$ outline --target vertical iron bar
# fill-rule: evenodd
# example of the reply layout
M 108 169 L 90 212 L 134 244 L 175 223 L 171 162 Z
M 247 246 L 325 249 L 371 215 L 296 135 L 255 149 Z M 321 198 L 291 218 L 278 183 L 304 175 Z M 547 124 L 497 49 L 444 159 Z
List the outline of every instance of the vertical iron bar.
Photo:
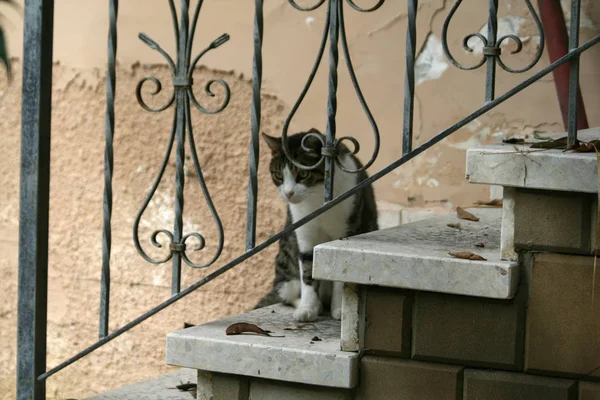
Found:
M 176 80 L 175 90 L 177 91 L 176 96 L 176 139 L 177 143 L 176 154 L 176 185 L 175 208 L 175 218 L 173 236 L 174 244 L 182 244 L 183 228 L 184 190 L 185 176 L 184 172 L 185 152 L 185 121 L 186 119 L 184 103 L 187 99 L 186 87 L 183 82 L 187 76 L 187 68 L 189 64 L 189 60 L 186 49 L 188 44 L 189 24 L 189 0 L 181 0 L 181 8 L 179 44 L 179 50 L 177 59 Z M 182 259 L 180 251 L 174 251 L 172 262 L 172 295 L 179 293 L 181 285 L 181 265 Z
M 538 6 L 542 23 L 543 23 L 549 57 L 551 64 L 569 52 L 569 37 L 562 8 L 560 2 L 549 2 L 545 0 L 538 0 Z M 553 71 L 553 76 L 565 131 L 568 131 L 569 109 L 569 74 L 570 68 L 569 64 L 565 64 Z M 577 99 L 577 126 L 578 130 L 589 128 L 585 107 L 581 93 L 581 89 L 579 87 Z
M 106 108 L 105 129 L 105 147 L 104 170 L 105 174 L 103 208 L 102 258 L 101 289 L 99 335 L 100 340 L 108 334 L 109 326 L 110 302 L 110 280 L 111 232 L 112 201 L 113 151 L 113 143 L 115 123 L 115 107 L 116 72 L 117 30 L 118 0 L 109 0 L 109 26 L 108 49 L 108 65 L 106 87 L 106 98 L 107 104 Z
M 484 47 L 484 53 L 486 56 L 486 102 L 494 101 L 495 95 L 496 62 L 498 54 L 490 53 L 490 49 L 495 48 L 497 39 L 497 32 L 498 26 L 497 22 L 498 4 L 498 0 L 489 0 L 489 16 L 488 25 L 487 46 Z
M 418 6 L 418 0 L 408 0 L 408 22 L 406 42 L 406 69 L 404 89 L 404 106 L 403 129 L 403 139 L 402 146 L 404 155 L 412 151 L 414 110 L 415 82 L 415 67 L 416 45 L 416 22 Z
M 337 97 L 338 75 L 338 65 L 339 57 L 338 50 L 339 28 L 338 7 L 342 6 L 339 0 L 330 0 L 329 6 L 330 8 L 330 29 L 329 33 L 330 37 L 329 66 L 328 94 L 327 111 L 327 124 L 325 146 L 324 150 L 325 160 L 325 178 L 324 182 L 325 190 L 324 198 L 325 204 L 333 199 L 334 179 L 334 167 L 336 154 L 334 154 L 334 143 L 336 132 Z
M 578 56 L 570 60 L 569 93 L 569 108 L 568 131 L 568 148 L 576 144 L 577 139 L 577 119 L 578 113 L 577 100 L 579 85 L 579 77 L 580 57 Z M 579 46 L 579 32 L 580 14 L 581 0 L 571 0 L 571 7 L 570 29 L 569 42 L 569 52 Z
M 45 382 L 36 379 L 46 371 L 47 296 L 48 284 L 48 238 L 51 124 L 52 78 L 53 28 L 54 0 L 26 0 L 24 8 L 23 72 L 20 192 L 18 308 L 17 400 L 45 400 Z
M 263 0 L 255 0 L 254 39 L 254 53 L 252 71 L 252 92 L 251 115 L 251 133 L 249 177 L 248 190 L 248 203 L 246 237 L 246 249 L 249 250 L 255 246 L 256 238 L 256 230 L 258 187 L 259 145 L 259 135 L 261 123 L 261 97 L 262 75 L 262 51 L 263 29 Z

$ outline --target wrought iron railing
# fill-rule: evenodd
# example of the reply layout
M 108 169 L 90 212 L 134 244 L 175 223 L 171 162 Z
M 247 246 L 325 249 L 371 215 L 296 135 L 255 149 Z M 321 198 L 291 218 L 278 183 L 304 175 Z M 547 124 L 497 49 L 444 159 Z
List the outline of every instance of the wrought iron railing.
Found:
M 144 78 L 138 84 L 136 94 L 141 107 L 150 112 L 162 112 L 174 107 L 173 123 L 164 159 L 155 181 L 134 222 L 133 237 L 138 252 L 147 261 L 154 264 L 172 262 L 172 297 L 113 332 L 108 331 L 109 312 L 113 152 L 115 109 L 117 27 L 118 0 L 109 0 L 109 19 L 104 209 L 100 323 L 100 340 L 52 369 L 46 370 L 46 342 L 49 182 L 53 12 L 54 0 L 25 0 L 25 13 L 23 76 L 21 194 L 19 252 L 18 352 L 17 385 L 19 399 L 44 399 L 46 379 L 221 275 L 407 162 L 466 125 L 563 65 L 570 65 L 568 130 L 569 144 L 577 139 L 577 103 L 580 54 L 600 42 L 600 34 L 579 47 L 578 39 L 579 31 L 580 0 L 572 0 L 569 52 L 500 96 L 495 95 L 496 64 L 510 73 L 521 73 L 535 67 L 543 52 L 545 35 L 539 18 L 530 1 L 524 0 L 541 35 L 539 48 L 531 63 L 520 69 L 511 69 L 503 62 L 500 45 L 507 39 L 517 43 L 517 53 L 522 47 L 521 40 L 513 34 L 497 38 L 498 0 L 489 0 L 488 36 L 473 33 L 464 39 L 464 48 L 470 50 L 468 39 L 477 38 L 483 43 L 483 59 L 470 68 L 455 61 L 449 48 L 447 36 L 450 23 L 463 0 L 456 0 L 444 23 L 442 42 L 447 57 L 457 67 L 468 70 L 487 65 L 485 104 L 417 148 L 412 148 L 415 78 L 417 0 L 408 0 L 408 26 L 406 38 L 406 67 L 402 156 L 343 194 L 333 198 L 333 173 L 339 144 L 346 139 L 353 144 L 353 153 L 361 150 L 357 138 L 336 136 L 337 78 L 340 42 L 353 87 L 373 130 L 375 148 L 362 170 L 371 166 L 377 157 L 380 144 L 378 127 L 363 95 L 354 71 L 346 35 L 344 12 L 346 5 L 357 12 L 374 12 L 382 6 L 386 0 L 377 0 L 371 8 L 361 8 L 352 0 L 319 0 L 307 8 L 293 0 L 287 2 L 299 11 L 314 11 L 327 4 L 327 16 L 316 59 L 305 86 L 285 122 L 282 135 L 286 139 L 289 125 L 312 83 L 329 41 L 329 87 L 327 109 L 327 127 L 325 138 L 318 136 L 324 146 L 317 165 L 303 165 L 292 159 L 284 139 L 285 154 L 300 168 L 311 169 L 324 162 L 326 173 L 324 203 L 322 207 L 262 242 L 256 245 L 256 224 L 258 189 L 259 138 L 261 115 L 263 0 L 255 0 L 254 39 L 254 55 L 252 73 L 251 136 L 248 195 L 246 252 L 184 289 L 180 289 L 180 273 L 183 264 L 196 268 L 204 268 L 217 262 L 222 249 L 224 234 L 218 214 L 204 180 L 196 152 L 192 124 L 192 106 L 204 114 L 218 113 L 227 106 L 230 94 L 228 83 L 218 79 L 209 81 L 203 91 L 213 97 L 212 85 L 220 84 L 224 91 L 224 100 L 214 111 L 203 107 L 194 94 L 192 74 L 196 65 L 204 54 L 224 44 L 230 36 L 221 35 L 192 60 L 191 53 L 195 30 L 203 0 L 199 1 L 191 18 L 189 0 L 180 0 L 179 16 L 173 0 L 168 0 L 175 33 L 177 55 L 172 59 L 150 36 L 139 34 L 141 41 L 164 56 L 172 75 L 174 91 L 167 103 L 159 107 L 151 107 L 143 99 L 142 86 L 150 80 L 155 86 L 154 95 L 161 91 L 162 83 L 155 77 Z M 217 250 L 209 262 L 199 265 L 190 260 L 186 240 L 193 237 L 199 242 L 191 251 L 200 251 L 207 240 L 199 233 L 183 233 L 185 138 L 197 177 L 218 229 Z M 162 178 L 172 147 L 176 146 L 175 218 L 173 231 L 159 227 L 149 238 L 153 246 L 161 247 L 156 237 L 163 234 L 170 242 L 167 255 L 160 259 L 150 258 L 141 244 L 138 231 L 139 221 Z

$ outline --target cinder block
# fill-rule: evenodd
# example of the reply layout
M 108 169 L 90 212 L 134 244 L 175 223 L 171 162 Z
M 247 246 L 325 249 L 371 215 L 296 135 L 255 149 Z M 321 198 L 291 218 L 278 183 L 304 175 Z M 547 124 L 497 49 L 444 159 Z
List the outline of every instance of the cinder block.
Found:
M 562 379 L 534 376 L 521 373 L 514 373 L 494 371 L 464 370 L 464 400 L 577 400 L 577 381 Z
M 250 386 L 250 400 L 352 400 L 352 390 L 329 388 L 317 386 L 296 384 L 285 382 L 252 379 Z M 216 398 L 213 400 L 229 400 L 229 398 Z
M 523 363 L 523 346 L 526 297 L 526 290 L 521 287 L 514 300 L 499 300 L 442 294 L 419 292 L 415 295 L 412 342 L 412 359 L 462 364 L 461 365 L 521 370 Z
M 459 366 L 442 365 L 395 358 L 375 356 L 365 356 L 361 361 L 361 381 L 356 400 L 377 400 L 381 399 L 398 400 L 462 400 L 462 374 L 463 368 Z
M 198 381 L 197 400 L 249 400 L 249 381 L 247 377 L 236 375 L 222 374 L 199 370 L 198 373 Z
M 590 254 L 592 247 L 592 219 L 595 198 L 593 194 L 566 192 L 558 192 L 537 190 L 517 189 L 515 203 L 515 248 L 529 250 L 539 250 L 583 254 Z
M 540 372 L 546 374 L 573 376 L 588 375 L 600 377 L 600 305 L 600 273 L 597 274 L 595 288 L 596 292 L 595 303 L 592 308 L 593 266 L 593 257 L 563 255 L 557 254 L 534 254 L 531 259 L 529 306 L 527 312 L 526 335 L 525 368 L 527 372 Z
M 366 318 L 364 347 L 377 354 L 390 355 L 396 355 L 402 357 L 410 357 L 411 316 L 412 312 L 412 295 L 404 291 L 393 289 L 371 286 L 366 289 Z
M 595 383 L 580 381 L 578 386 L 579 386 L 579 400 L 600 400 L 600 383 Z

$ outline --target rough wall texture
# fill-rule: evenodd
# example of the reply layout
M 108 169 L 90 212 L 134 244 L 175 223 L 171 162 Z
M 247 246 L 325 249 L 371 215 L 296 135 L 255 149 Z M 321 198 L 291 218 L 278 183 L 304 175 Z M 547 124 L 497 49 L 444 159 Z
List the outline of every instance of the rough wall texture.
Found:
M 94 342 L 97 335 L 100 263 L 104 110 L 104 72 L 107 24 L 106 2 L 66 0 L 56 3 L 52 175 L 49 330 L 49 366 L 54 365 Z M 170 266 L 149 266 L 135 252 L 130 235 L 133 220 L 156 173 L 165 148 L 172 114 L 149 114 L 136 105 L 134 87 L 144 75 L 154 74 L 166 84 L 161 100 L 170 93 L 168 75 L 162 59 L 137 40 L 137 32 L 144 31 L 173 54 L 172 28 L 165 0 L 132 0 L 122 3 L 119 15 L 119 58 L 117 111 L 111 329 L 117 328 L 169 296 Z M 217 266 L 243 252 L 250 94 L 249 76 L 252 56 L 252 2 L 222 0 L 205 3 L 197 33 L 197 51 L 223 32 L 231 33 L 231 41 L 203 59 L 207 68 L 197 72 L 197 94 L 204 80 L 223 76 L 232 86 L 232 104 L 219 116 L 194 115 L 196 141 L 208 183 L 226 230 L 225 250 Z M 185 322 L 198 323 L 248 309 L 269 287 L 275 248 L 271 248 L 167 310 L 49 380 L 50 398 L 81 397 L 164 372 L 164 336 Z M 488 197 L 488 187 L 469 187 L 464 180 L 464 155 L 467 147 L 537 130 L 563 130 L 551 75 L 537 85 L 475 121 L 433 149 L 376 183 L 377 199 L 403 206 L 450 208 Z M 387 1 L 378 12 L 363 15 L 346 8 L 348 38 L 358 78 L 382 133 L 382 150 L 373 171 L 400 157 L 404 71 L 404 38 L 407 23 L 406 1 Z M 422 0 L 419 7 L 415 143 L 419 145 L 483 104 L 484 69 L 466 73 L 449 65 L 441 52 L 441 29 L 452 0 Z M 265 88 L 263 130 L 277 135 L 288 110 L 293 105 L 313 63 L 324 20 L 325 8 L 309 13 L 297 12 L 285 0 L 265 2 Z M 0 334 L 8 345 L 0 353 L 0 399 L 13 398 L 15 347 L 20 89 L 18 73 L 12 85 L 0 79 L 0 119 L 2 140 L 0 166 L 0 252 L 0 289 L 8 300 L 0 303 Z M 363 161 L 372 149 L 372 134 L 352 88 L 341 56 L 338 131 L 356 136 L 362 144 Z M 500 1 L 500 33 L 515 33 L 524 39 L 524 52 L 505 58 L 510 66 L 524 66 L 538 48 L 535 27 L 522 1 Z M 475 43 L 475 57 L 460 49 L 463 36 L 481 30 L 487 20 L 485 2 L 465 2 L 451 23 L 449 44 L 458 60 L 473 65 L 482 48 Z M 192 174 L 186 182 L 186 229 L 199 229 L 209 241 L 197 261 L 212 254 L 216 230 Z M 291 128 L 325 127 L 327 57 Z M 172 227 L 173 160 L 142 224 L 144 245 L 149 246 L 148 235 L 152 229 Z M 267 158 L 263 146 L 259 228 L 259 241 L 280 228 L 285 213 L 267 176 Z M 582 57 L 582 86 L 591 126 L 598 126 L 600 119 L 592 106 L 600 101 L 599 47 Z M 582 42 L 600 31 L 600 2 L 584 0 Z M 12 54 L 20 58 L 22 25 L 20 15 L 6 10 Z M 546 55 L 532 71 L 518 76 L 498 71 L 498 93 L 502 93 L 547 64 Z M 182 284 L 187 285 L 208 273 L 185 267 Z
M 91 85 L 68 68 L 55 66 L 52 154 L 51 213 L 48 355 L 48 366 L 55 365 L 96 341 L 98 323 L 102 209 L 104 98 L 102 83 Z M 118 328 L 170 296 L 170 263 L 158 266 L 150 265 L 137 254 L 131 238 L 132 223 L 157 173 L 168 141 L 172 111 L 156 114 L 147 113 L 138 106 L 133 95 L 136 83 L 145 75 L 152 74 L 167 82 L 167 69 L 162 67 L 118 71 L 121 95 L 116 105 L 120 116 L 116 126 L 115 153 L 111 311 L 111 330 Z M 165 335 L 183 326 L 184 321 L 195 324 L 249 310 L 270 287 L 276 245 L 237 267 L 235 273 L 219 278 L 193 294 L 48 381 L 50 398 L 81 397 L 164 372 Z M 183 267 L 183 288 L 244 252 L 245 215 L 250 84 L 235 74 L 201 70 L 196 77 L 198 83 L 217 77 L 228 81 L 234 94 L 227 110 L 216 116 L 193 115 L 197 147 L 208 186 L 221 217 L 226 235 L 224 251 L 215 266 L 204 271 Z M 0 176 L 0 226 L 1 239 L 0 290 L 8 300 L 0 304 L 0 330 L 6 346 L 0 353 L 0 399 L 14 398 L 14 380 L 17 260 L 19 123 L 19 75 L 10 87 L 2 80 L 0 119 L 4 128 Z M 205 250 L 193 255 L 195 261 L 207 261 L 215 250 L 217 233 L 192 170 L 186 177 L 184 230 L 201 232 L 207 241 Z M 148 236 L 155 229 L 173 229 L 174 157 L 171 157 L 164 179 L 143 218 L 140 238 L 144 247 L 155 256 Z M 262 196 L 259 201 L 258 240 L 262 241 L 282 227 L 285 212 L 268 175 L 268 149 L 263 148 L 259 178 Z M 283 104 L 267 95 L 263 100 L 265 130 L 272 132 L 280 123 Z

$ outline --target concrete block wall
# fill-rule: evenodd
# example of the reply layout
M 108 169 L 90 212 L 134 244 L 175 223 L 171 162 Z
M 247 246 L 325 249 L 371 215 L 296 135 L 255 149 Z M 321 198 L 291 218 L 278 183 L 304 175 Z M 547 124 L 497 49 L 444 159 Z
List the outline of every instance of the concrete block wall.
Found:
M 515 400 L 577 400 L 600 399 L 600 294 L 592 296 L 594 269 L 593 257 L 546 253 L 529 253 L 522 257 L 524 275 L 516 298 L 508 301 L 423 292 L 415 292 L 369 286 L 361 287 L 366 303 L 363 357 L 361 361 L 361 380 L 356 399 Z M 600 279 L 596 279 L 595 291 L 600 290 Z
M 198 385 L 197 400 L 204 400 L 318 400 L 352 400 L 355 396 L 353 390 L 317 386 L 246 377 L 244 376 L 198 371 Z
M 529 252 L 521 256 L 523 274 L 517 296 L 512 300 L 499 300 L 368 286 L 358 287 L 366 304 L 363 308 L 364 327 L 361 353 L 359 386 L 352 390 L 329 388 L 229 375 L 200 373 L 198 379 L 200 384 L 199 399 L 269 400 L 273 399 L 380 400 L 600 400 L 600 295 L 592 296 L 593 289 L 600 289 L 600 277 L 593 286 L 594 268 L 593 257 L 552 253 Z

